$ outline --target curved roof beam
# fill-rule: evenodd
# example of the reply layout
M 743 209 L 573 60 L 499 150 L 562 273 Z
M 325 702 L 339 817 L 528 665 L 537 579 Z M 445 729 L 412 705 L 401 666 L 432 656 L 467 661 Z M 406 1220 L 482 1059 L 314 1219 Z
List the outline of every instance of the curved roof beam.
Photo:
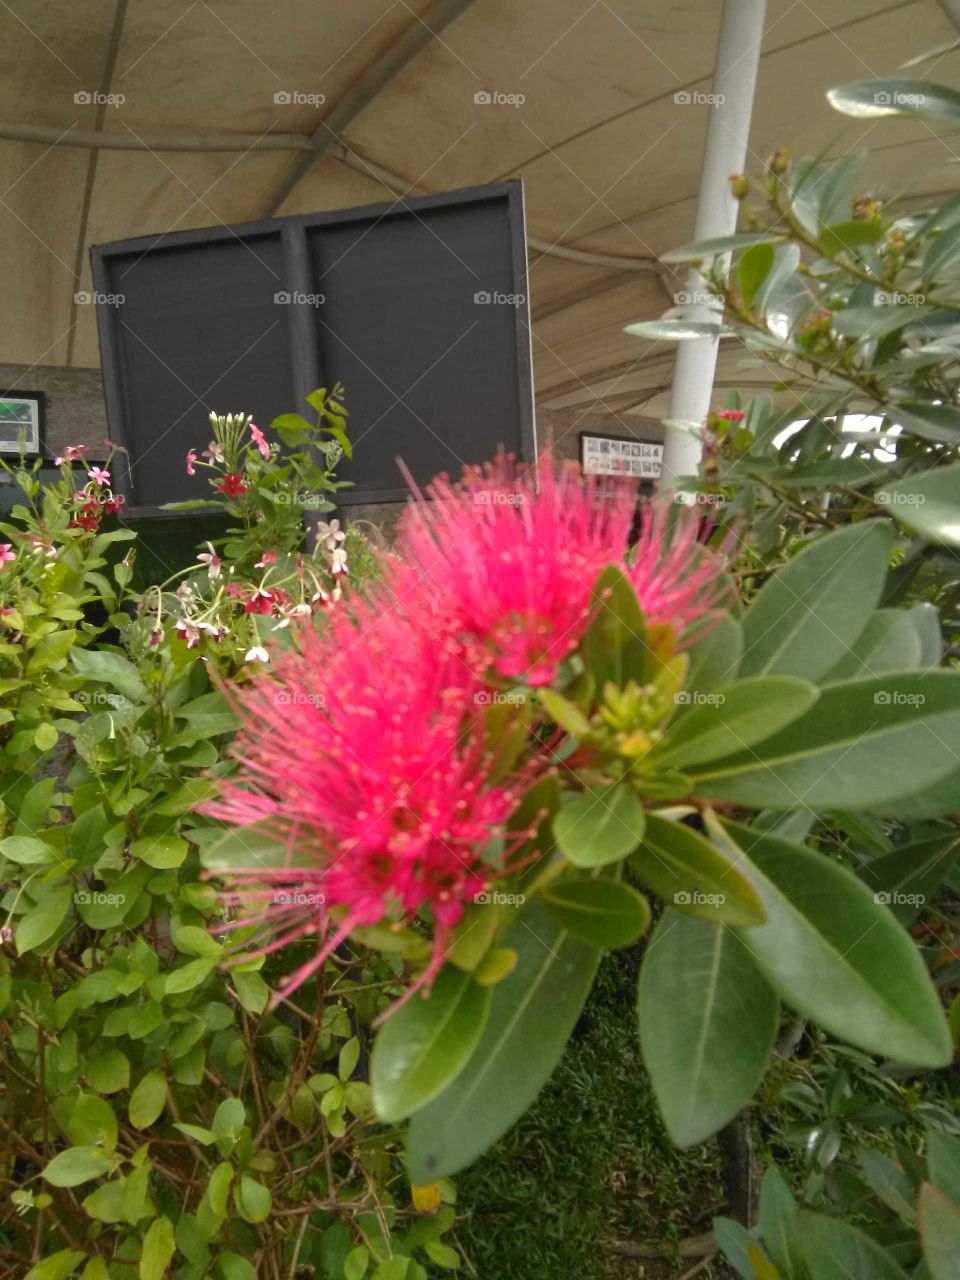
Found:
M 55 146 L 138 151 L 210 152 L 247 152 L 251 150 L 313 150 L 313 144 L 309 136 L 301 134 L 151 134 L 117 133 L 100 130 L 63 129 L 56 127 L 0 123 L 0 139 Z
M 311 137 L 311 154 L 298 157 L 270 196 L 264 209 L 263 217 L 274 216 L 318 158 L 329 150 L 355 118 L 407 64 L 444 29 L 472 4 L 475 0 L 436 0 L 422 17 L 417 14 L 401 35 L 381 57 L 368 66 L 347 92 L 336 104 Z

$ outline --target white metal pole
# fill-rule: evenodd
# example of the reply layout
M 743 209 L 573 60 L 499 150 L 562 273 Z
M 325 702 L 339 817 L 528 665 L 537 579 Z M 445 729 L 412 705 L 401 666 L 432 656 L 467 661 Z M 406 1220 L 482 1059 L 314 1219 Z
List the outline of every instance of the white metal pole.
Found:
M 705 109 L 710 110 L 700 182 L 694 237 L 696 241 L 730 234 L 735 231 L 739 204 L 731 193 L 729 177 L 744 170 L 767 0 L 724 0 L 713 81 L 714 103 Z M 681 341 L 678 345 L 668 415 L 670 419 L 701 424 L 709 409 L 718 348 L 717 341 L 707 338 Z M 673 488 L 677 477 L 695 473 L 702 453 L 699 438 L 684 429 L 669 427 L 666 432 L 660 488 Z M 694 320 L 717 319 L 705 298 L 700 298 L 687 314 Z M 704 281 L 691 269 L 687 291 L 694 295 L 705 293 Z

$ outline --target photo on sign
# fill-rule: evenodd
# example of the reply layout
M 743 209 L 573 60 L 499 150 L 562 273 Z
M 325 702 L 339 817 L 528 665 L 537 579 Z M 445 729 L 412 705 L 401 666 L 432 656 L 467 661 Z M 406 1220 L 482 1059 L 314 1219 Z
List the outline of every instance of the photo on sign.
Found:
M 581 470 L 585 476 L 623 476 L 648 481 L 659 479 L 661 473 L 663 446 L 661 442 L 636 440 L 620 437 L 587 433 L 579 433 Z
M 41 449 L 42 411 L 42 392 L 21 392 L 12 390 L 0 394 L 0 453 L 18 455 L 21 450 L 21 444 L 26 455 L 37 455 Z

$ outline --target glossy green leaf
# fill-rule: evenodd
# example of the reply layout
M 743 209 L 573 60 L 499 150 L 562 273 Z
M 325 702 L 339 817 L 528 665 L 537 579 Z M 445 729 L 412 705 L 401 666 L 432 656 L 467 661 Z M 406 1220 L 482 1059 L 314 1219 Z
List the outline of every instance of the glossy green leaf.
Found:
M 643 1057 L 670 1137 L 683 1148 L 706 1140 L 746 1105 L 762 1079 L 778 1026 L 778 1001 L 739 937 L 726 928 L 668 908 L 661 919 L 645 951 L 639 984 L 638 1013 Z
M 76 648 L 71 651 L 71 661 L 79 673 L 87 679 L 104 683 L 115 689 L 132 702 L 140 701 L 145 695 L 145 688 L 135 665 L 121 655 L 104 650 L 96 650 Z
M 130 1122 L 136 1130 L 149 1128 L 159 1117 L 165 1108 L 167 1097 L 167 1082 L 163 1071 L 158 1069 L 150 1072 L 141 1079 L 132 1092 L 128 1111 Z
M 898 609 L 879 609 L 869 617 L 863 630 L 840 661 L 822 678 L 825 684 L 862 677 L 866 678 L 890 671 L 912 670 L 921 666 L 922 647 L 919 633 L 910 612 Z
M 655 750 L 656 766 L 687 771 L 692 766 L 747 748 L 787 725 L 812 706 L 819 696 L 818 688 L 806 681 L 786 676 L 760 676 L 725 685 L 707 695 L 683 693 L 677 695 L 677 700 L 689 700 L 692 708 L 671 725 Z
M 797 1280 L 801 1273 L 801 1252 L 798 1231 L 796 1202 L 784 1177 L 775 1166 L 771 1165 L 764 1174 L 760 1185 L 758 1223 L 762 1240 L 782 1280 Z
M 557 844 L 569 861 L 580 867 L 596 867 L 620 860 L 636 848 L 643 835 L 645 824 L 644 809 L 635 792 L 624 782 L 615 785 L 566 794 L 553 822 L 553 831 Z
M 594 588 L 593 597 L 594 616 L 581 644 L 581 654 L 586 667 L 594 678 L 597 690 L 601 693 L 607 680 L 621 688 L 631 678 L 643 683 L 646 677 L 650 651 L 648 646 L 646 622 L 635 590 L 623 572 L 616 565 L 609 565 L 600 574 Z
M 712 831 L 745 854 L 744 872 L 750 875 L 764 904 L 767 922 L 739 933 L 762 972 L 788 1003 L 829 1031 L 859 1047 L 914 1066 L 939 1067 L 951 1061 L 952 1051 L 945 1015 L 926 968 L 911 938 L 854 874 L 827 857 L 764 832 L 738 824 L 710 822 Z
M 66 1280 L 75 1273 L 77 1268 L 85 1259 L 87 1255 L 81 1252 L 69 1248 L 57 1251 L 33 1265 L 25 1275 L 23 1280 Z
M 27 910 L 17 923 L 16 930 L 16 941 L 18 953 L 22 955 L 45 944 L 54 936 L 66 917 L 73 899 L 74 892 L 71 885 L 54 889 L 44 889 L 39 902 Z
M 654 890 L 664 902 L 678 906 L 686 913 L 703 916 L 707 921 L 744 926 L 760 924 L 766 919 L 761 899 L 753 885 L 725 848 L 718 846 L 685 823 L 666 819 L 654 813 L 648 813 L 646 831 L 641 849 L 631 858 L 631 867 L 642 882 Z
M 923 1255 L 933 1280 L 957 1280 L 960 1275 L 960 1207 L 930 1183 L 924 1183 L 919 1191 L 918 1204 L 919 1230 L 923 1248 Z
M 75 1187 L 95 1178 L 104 1176 L 112 1170 L 114 1161 L 110 1154 L 98 1147 L 73 1147 L 53 1157 L 43 1171 L 43 1177 L 50 1185 L 58 1187 Z
M 450 1084 L 464 1067 L 480 1039 L 489 1013 L 492 991 L 473 982 L 469 973 L 449 965 L 441 969 L 427 998 L 415 996 L 386 1020 L 377 1037 L 371 1057 L 371 1082 L 375 1109 L 382 1122 L 393 1123 L 405 1119 L 421 1109 Z
M 699 241 L 667 252 L 661 255 L 663 262 L 678 262 L 706 261 L 729 252 L 748 249 L 752 246 L 763 243 L 774 243 L 781 238 L 775 233 L 739 233 Z
M 163 1280 L 175 1250 L 174 1227 L 167 1217 L 159 1217 L 151 1223 L 144 1239 L 139 1268 L 140 1280 Z
M 909 925 L 928 902 L 932 902 L 935 892 L 948 875 L 960 851 L 960 834 L 934 836 L 897 849 L 893 853 L 874 859 L 858 868 L 860 878 L 903 925 Z
M 876 118 L 899 115 L 931 118 L 955 126 L 960 125 L 960 91 L 923 80 L 900 77 L 888 77 L 850 83 L 827 90 L 827 97 L 832 106 L 841 113 L 859 118 Z
M 600 952 L 572 938 L 541 901 L 532 900 L 510 920 L 500 940 L 503 946 L 515 949 L 518 959 L 514 970 L 493 988 L 492 1008 L 479 1045 L 453 1083 L 411 1120 L 409 1143 L 410 1177 L 415 1184 L 427 1184 L 464 1168 L 507 1131 L 527 1109 L 558 1062 L 592 984 Z
M 918 475 L 880 488 L 876 500 L 887 505 L 897 520 L 933 542 L 960 547 L 960 465 L 946 467 L 935 467 Z
M 208 845 L 201 847 L 201 861 L 209 871 L 218 871 L 234 868 L 248 869 L 258 867 L 267 869 L 296 864 L 291 851 L 268 822 L 259 822 L 242 827 L 225 829 L 224 834 Z
M 244 1221 L 255 1224 L 265 1221 L 269 1217 L 272 1206 L 272 1195 L 268 1188 L 246 1175 L 242 1175 L 234 1188 L 233 1195 L 235 1206 L 239 1215 Z
M 895 673 L 826 686 L 814 707 L 779 733 L 734 756 L 691 770 L 698 794 L 752 807 L 784 810 L 805 806 L 813 810 L 838 809 L 864 810 L 896 818 L 937 816 L 957 808 L 957 791 L 953 783 L 960 758 L 960 673 L 949 671 Z
M 866 244 L 874 243 L 884 235 L 884 228 L 880 223 L 868 220 L 858 219 L 834 223 L 822 229 L 819 236 L 820 244 L 826 254 L 835 257 L 855 250 Z
M 740 256 L 737 266 L 737 277 L 744 306 L 749 310 L 752 306 L 757 294 L 774 264 L 775 250 L 772 242 L 762 241 L 748 247 Z
M 740 675 L 783 674 L 815 680 L 837 663 L 860 634 L 881 595 L 892 534 L 887 522 L 867 521 L 821 536 L 763 585 L 744 617 L 744 652 Z
M 565 877 L 552 883 L 544 893 L 544 899 L 552 915 L 574 937 L 595 947 L 611 949 L 630 945 L 645 933 L 650 924 L 650 909 L 645 899 L 631 887 L 611 878 L 580 875 Z
M 906 1273 L 892 1260 L 889 1253 L 862 1231 L 840 1220 L 811 1212 L 802 1211 L 797 1215 L 802 1254 L 810 1274 L 818 1280 L 907 1280 Z
M 908 433 L 930 441 L 955 445 L 960 443 L 960 410 L 954 406 L 913 400 L 904 400 L 890 406 L 888 410 L 889 419 L 902 427 Z M 894 513 L 901 519 L 905 513 L 898 506 Z
M 743 650 L 743 634 L 740 622 L 729 614 L 723 614 L 718 618 L 711 614 L 711 624 L 702 637 L 694 642 L 687 651 L 690 665 L 684 682 L 685 690 L 691 697 L 689 708 L 695 705 L 694 695 L 711 693 L 719 686 L 736 679 Z

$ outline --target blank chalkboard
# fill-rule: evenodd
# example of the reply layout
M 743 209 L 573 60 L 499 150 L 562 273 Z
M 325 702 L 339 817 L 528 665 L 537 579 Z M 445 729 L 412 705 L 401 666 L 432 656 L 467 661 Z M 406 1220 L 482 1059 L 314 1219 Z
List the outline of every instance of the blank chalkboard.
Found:
M 302 398 L 316 387 L 344 383 L 355 456 L 340 472 L 353 486 L 339 494 L 341 504 L 400 500 L 408 492 L 396 461 L 400 456 L 418 482 L 490 457 L 500 444 L 526 458 L 534 452 L 525 251 L 521 184 L 510 182 L 437 196 L 115 243 L 91 249 L 110 437 L 127 450 L 126 465 L 117 468 L 120 485 L 135 514 L 157 514 L 162 504 L 208 493 L 204 477 L 187 478 L 184 460 L 188 448 L 204 449 L 209 438 L 208 412 L 250 411 L 262 427 L 281 412 L 308 412 Z

